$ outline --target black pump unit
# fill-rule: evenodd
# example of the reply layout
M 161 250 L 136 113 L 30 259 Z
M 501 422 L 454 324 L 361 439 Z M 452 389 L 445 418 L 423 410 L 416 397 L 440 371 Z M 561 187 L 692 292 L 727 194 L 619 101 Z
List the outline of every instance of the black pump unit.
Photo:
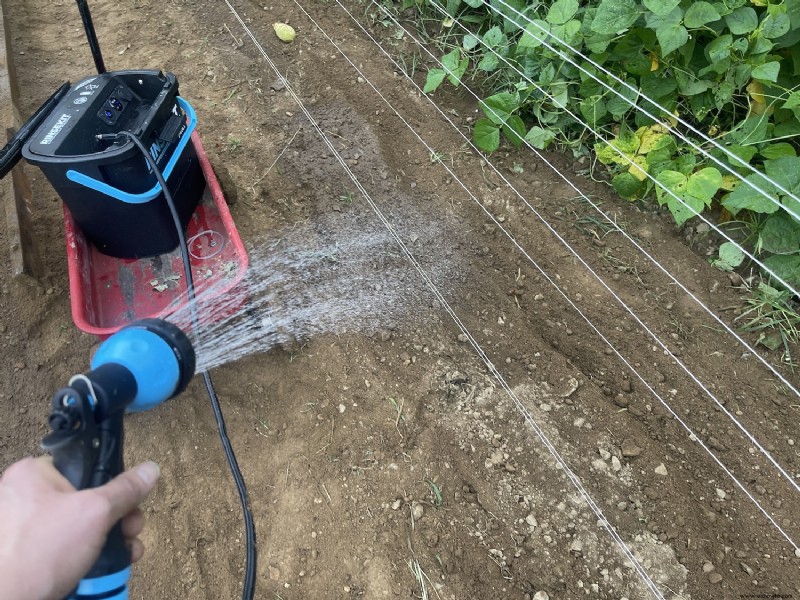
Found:
M 194 110 L 178 93 L 178 82 L 173 74 L 152 70 L 129 70 L 103 73 L 88 77 L 72 87 L 28 139 L 21 152 L 30 163 L 38 165 L 67 205 L 76 223 L 101 252 L 118 258 L 141 258 L 170 252 L 178 246 L 178 237 L 162 190 L 148 162 L 133 142 L 124 136 L 112 137 L 122 131 L 128 131 L 137 137 L 150 152 L 163 174 L 172 195 L 184 229 L 204 191 L 205 181 L 191 138 L 196 122 Z

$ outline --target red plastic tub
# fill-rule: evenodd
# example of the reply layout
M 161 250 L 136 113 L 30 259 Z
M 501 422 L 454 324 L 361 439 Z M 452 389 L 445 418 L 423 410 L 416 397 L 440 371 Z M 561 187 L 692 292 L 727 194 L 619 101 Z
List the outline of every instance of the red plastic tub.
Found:
M 85 332 L 105 338 L 134 320 L 153 317 L 165 317 L 187 303 L 187 290 L 180 250 L 150 258 L 140 259 L 119 259 L 102 254 L 87 240 L 75 223 L 66 205 L 64 205 L 65 226 L 72 315 L 77 327 Z M 195 131 L 191 138 L 207 183 L 205 192 L 187 227 L 186 235 L 196 293 L 203 299 L 199 306 L 224 294 L 240 296 L 241 302 L 225 300 L 230 314 L 246 303 L 247 295 L 241 284 L 248 267 L 248 257 L 231 216 L 221 189 L 198 135 Z M 210 288 L 207 298 L 201 294 Z

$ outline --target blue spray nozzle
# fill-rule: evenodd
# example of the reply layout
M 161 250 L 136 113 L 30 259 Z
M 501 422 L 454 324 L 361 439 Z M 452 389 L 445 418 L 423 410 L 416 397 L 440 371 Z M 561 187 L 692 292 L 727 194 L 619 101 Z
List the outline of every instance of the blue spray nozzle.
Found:
M 128 407 L 129 412 L 139 412 L 151 409 L 184 390 L 193 376 L 195 367 L 195 354 L 190 341 L 184 332 L 176 326 L 166 321 L 158 319 L 146 319 L 135 322 L 119 331 L 103 342 L 91 361 L 91 366 L 93 370 L 107 364 L 116 364 L 126 368 L 132 375 L 136 382 L 138 392 Z

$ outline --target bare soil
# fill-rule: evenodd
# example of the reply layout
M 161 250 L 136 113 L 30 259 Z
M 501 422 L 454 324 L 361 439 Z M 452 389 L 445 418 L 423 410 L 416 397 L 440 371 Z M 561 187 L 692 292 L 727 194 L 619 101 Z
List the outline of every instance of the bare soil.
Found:
M 800 539 L 798 495 L 713 402 L 651 338 L 442 119 L 336 5 L 308 2 L 303 5 L 484 204 L 480 207 L 289 0 L 239 1 L 235 5 L 378 206 L 389 219 L 508 385 L 510 396 L 411 267 L 403 274 L 405 308 L 380 327 L 313 337 L 220 367 L 213 372 L 259 531 L 258 598 L 421 598 L 502 598 L 647 598 L 650 593 L 522 415 L 530 414 L 667 598 L 800 597 L 800 561 L 789 543 L 654 396 L 510 241 L 507 231 L 527 252 L 794 539 Z M 161 68 L 178 74 L 182 94 L 198 109 L 200 134 L 224 183 L 240 233 L 250 248 L 262 247 L 293 229 L 386 236 L 384 228 L 221 1 L 94 0 L 91 4 L 108 68 Z M 596 226 L 596 214 L 555 172 L 529 153 L 498 153 L 490 158 L 555 229 L 797 480 L 798 401 L 622 237 Z M 203 387 L 196 380 L 181 397 L 127 421 L 128 461 L 158 460 L 164 479 L 147 505 L 146 558 L 133 570 L 132 597 L 220 599 L 240 595 L 244 552 L 241 514 Z M 0 298 L 0 468 L 39 449 L 51 392 L 85 367 L 96 339 L 78 331 L 71 322 L 60 200 L 35 167 L 27 167 L 34 182 L 33 218 L 49 274 L 42 282 L 4 281 Z M 547 158 L 605 209 L 706 304 L 730 322 L 744 302 L 739 282 L 709 266 L 703 230 L 676 232 L 668 219 L 623 202 L 583 175 L 587 166 L 553 153 Z M 8 0 L 8 10 L 25 111 L 28 115 L 66 78 L 76 81 L 93 70 L 74 2 Z M 437 98 L 466 133 L 477 108 L 467 94 L 447 90 Z M 292 45 L 279 43 L 271 28 L 276 20 L 291 23 L 299 33 Z M 393 32 L 376 23 L 370 29 L 388 44 Z M 356 14 L 372 23 L 367 5 L 353 4 Z M 363 266 L 380 276 L 381 257 Z M 402 256 L 388 241 L 384 255 Z

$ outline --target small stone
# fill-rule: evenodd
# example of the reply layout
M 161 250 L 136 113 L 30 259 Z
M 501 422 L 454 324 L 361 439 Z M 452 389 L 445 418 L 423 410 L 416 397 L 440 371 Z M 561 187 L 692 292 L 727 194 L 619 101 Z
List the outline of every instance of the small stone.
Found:
M 721 582 L 723 578 L 721 574 L 718 572 L 714 571 L 710 573 L 709 573 L 708 577 L 709 581 L 713 584 L 717 584 Z
M 616 472 L 619 472 L 622 468 L 621 462 L 620 461 L 616 456 L 612 456 L 611 460 L 612 470 Z
M 708 444 L 711 448 L 720 452 L 727 450 L 727 448 L 718 439 L 711 435 L 708 440 Z
M 713 572 L 715 568 L 712 562 L 706 561 L 703 565 L 702 569 L 704 573 L 708 573 Z
M 629 405 L 629 400 L 622 395 L 620 394 L 615 397 L 614 402 L 615 404 L 621 408 L 627 408 Z
M 392 504 L 391 506 L 392 510 L 397 510 L 401 507 L 402 503 L 402 500 L 400 499 L 396 499 Z
M 626 439 L 627 440 L 623 440 L 621 448 L 623 456 L 629 458 L 636 457 L 640 455 L 643 450 L 631 441 Z
M 621 385 L 622 392 L 623 391 L 627 393 L 632 393 L 633 389 L 631 382 L 629 379 L 624 379 Z
M 281 577 L 281 573 L 280 569 L 272 565 L 268 565 L 269 576 L 270 580 L 275 581 L 279 581 Z
M 532 600 L 550 600 L 550 598 L 548 594 L 544 591 L 537 591 L 532 598 Z
M 666 467 L 663 462 L 657 467 L 655 469 L 655 473 L 662 476 L 667 476 L 668 472 Z
M 466 334 L 462 333 L 457 336 L 458 341 L 464 343 L 468 342 L 468 337 Z
M 424 508 L 422 504 L 416 502 L 412 504 L 412 509 L 411 513 L 414 520 L 418 520 L 422 518 L 424 514 Z
M 724 500 L 727 496 L 725 491 L 719 488 L 716 488 L 716 495 L 720 500 Z
M 800 558 L 800 548 L 796 548 L 794 552 L 795 557 Z
M 539 408 L 543 411 L 545 412 L 549 412 L 551 409 L 551 405 L 546 403 L 542 403 Z
M 338 408 L 339 412 L 340 413 L 344 413 L 346 410 L 346 406 L 343 404 L 339 404 Z
M 748 575 L 752 577 L 754 573 L 754 571 L 750 566 L 743 562 L 742 563 L 741 561 L 740 566 L 744 572 L 745 571 Z
M 525 519 L 526 523 L 532 528 L 538 526 L 538 522 L 534 515 L 531 512 Z
M 577 553 L 575 554 L 580 554 L 582 551 L 582 543 L 580 539 L 574 539 L 570 545 L 570 552 Z

